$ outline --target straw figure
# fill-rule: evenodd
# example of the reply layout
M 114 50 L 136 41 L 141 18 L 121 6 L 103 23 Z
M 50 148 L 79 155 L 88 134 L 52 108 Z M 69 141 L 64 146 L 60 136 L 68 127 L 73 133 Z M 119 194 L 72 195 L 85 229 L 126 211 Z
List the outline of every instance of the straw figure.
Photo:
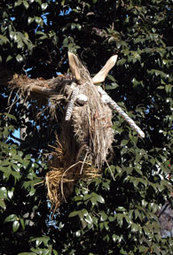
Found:
M 144 135 L 142 131 L 134 122 L 109 96 L 101 87 L 97 85 L 104 81 L 109 71 L 115 64 L 117 60 L 117 55 L 112 56 L 106 63 L 104 67 L 92 78 L 86 68 L 84 67 L 75 54 L 68 52 L 69 65 L 73 77 L 65 76 L 59 77 L 48 80 L 40 79 L 31 79 L 25 76 L 20 76 L 14 75 L 12 79 L 7 83 L 14 87 L 20 88 L 20 94 L 32 94 L 39 96 L 49 101 L 48 105 L 55 104 L 61 108 L 62 116 L 60 121 L 61 131 L 53 152 L 49 161 L 49 171 L 46 176 L 46 184 L 48 192 L 48 196 L 55 210 L 59 207 L 62 202 L 65 201 L 72 192 L 76 181 L 82 178 L 85 179 L 93 178 L 98 175 L 104 163 L 107 163 L 107 158 L 112 150 L 112 143 L 114 139 L 114 133 L 112 127 L 112 111 L 116 110 L 143 139 Z

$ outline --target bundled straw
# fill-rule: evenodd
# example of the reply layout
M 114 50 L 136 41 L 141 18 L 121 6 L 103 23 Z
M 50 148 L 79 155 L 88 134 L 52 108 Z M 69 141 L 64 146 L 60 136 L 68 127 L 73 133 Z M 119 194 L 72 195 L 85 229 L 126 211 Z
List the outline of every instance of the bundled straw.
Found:
M 52 203 L 52 207 L 55 211 L 59 207 L 61 203 L 65 201 L 65 202 L 68 200 L 66 200 L 73 191 L 75 183 L 80 179 L 91 179 L 99 176 L 99 169 L 94 167 L 88 162 L 85 162 L 86 158 L 85 157 L 84 161 L 79 161 L 72 165 L 69 164 L 72 162 L 67 157 L 67 155 L 57 137 L 57 146 L 55 147 L 55 151 L 53 152 L 52 157 L 49 161 L 49 165 L 50 171 L 47 173 L 46 178 L 46 184 L 48 192 L 48 196 L 50 200 Z M 70 165 L 70 166 L 69 167 L 66 165 Z

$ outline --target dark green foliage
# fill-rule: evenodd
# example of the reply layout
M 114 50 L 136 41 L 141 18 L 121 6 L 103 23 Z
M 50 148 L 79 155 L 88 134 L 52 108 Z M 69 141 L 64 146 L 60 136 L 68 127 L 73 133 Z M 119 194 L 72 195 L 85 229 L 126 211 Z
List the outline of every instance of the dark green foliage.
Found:
M 55 120 L 50 127 L 50 117 L 46 109 L 40 117 L 40 121 L 35 122 L 35 113 L 40 108 L 34 100 L 26 108 L 21 102 L 15 103 L 15 94 L 11 94 L 11 99 L 14 103 L 10 113 L 6 115 L 9 92 L 6 87 L 0 87 L 1 112 L 0 149 L 0 254 L 97 254 L 120 254 L 139 255 L 148 254 L 165 255 L 172 254 L 173 248 L 173 240 L 168 238 L 161 239 L 157 215 L 157 211 L 167 199 L 171 202 L 172 180 L 168 180 L 168 175 L 173 169 L 173 111 L 173 86 L 171 73 L 173 64 L 173 43 L 172 39 L 173 27 L 173 10 L 170 0 L 128 1 L 104 1 L 98 0 L 78 1 L 60 0 L 62 1 L 27 0 L 7 1 L 3 0 L 0 4 L 0 59 L 2 65 L 19 73 L 27 72 L 32 78 L 39 77 L 49 78 L 56 76 L 56 72 L 68 72 L 67 49 L 77 52 L 92 74 L 96 73 L 111 55 L 118 53 L 119 59 L 116 66 L 109 75 L 105 85 L 111 97 L 123 107 L 142 129 L 147 137 L 143 140 L 139 139 L 121 118 L 115 114 L 114 119 L 115 140 L 114 145 L 114 156 L 108 169 L 105 165 L 101 178 L 88 182 L 81 181 L 77 184 L 73 195 L 66 204 L 62 205 L 57 214 L 51 215 L 47 206 L 45 187 L 36 184 L 43 181 L 47 169 L 42 151 L 49 150 L 48 145 L 54 142 L 53 130 L 58 130 Z M 27 125 L 27 135 L 20 145 L 12 139 L 14 130 Z M 25 123 L 25 116 L 30 120 Z
M 39 228 L 44 229 L 44 219 L 47 210 L 44 192 L 43 188 L 40 189 L 38 183 L 42 182 L 43 176 L 42 171 L 45 164 L 39 165 L 39 159 L 34 160 L 29 153 L 27 155 L 20 149 L 18 144 L 14 142 L 14 140 L 10 139 L 10 135 L 14 130 L 14 125 L 16 124 L 16 120 L 14 116 L 6 113 L 0 115 L 1 124 L 0 133 L 1 142 L 0 143 L 1 148 L 0 153 L 0 177 L 1 181 L 0 188 L 0 207 L 1 217 L 0 222 L 1 226 L 0 237 L 1 235 L 0 254 L 14 254 L 14 246 L 17 252 L 20 252 L 21 248 L 24 249 L 28 246 L 29 247 L 28 238 L 32 237 L 32 233 L 41 233 L 37 229 Z

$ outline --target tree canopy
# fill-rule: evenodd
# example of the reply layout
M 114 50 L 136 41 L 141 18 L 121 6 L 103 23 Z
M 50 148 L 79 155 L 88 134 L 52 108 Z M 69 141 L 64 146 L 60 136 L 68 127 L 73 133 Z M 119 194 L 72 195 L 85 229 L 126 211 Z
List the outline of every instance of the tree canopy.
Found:
M 0 254 L 18 254 L 22 255 L 29 254 L 122 254 L 137 255 L 152 254 L 163 255 L 171 254 L 173 249 L 173 242 L 170 236 L 165 238 L 161 236 L 158 212 L 165 201 L 172 202 L 172 181 L 171 177 L 173 152 L 173 98 L 172 68 L 173 44 L 173 8 L 170 0 L 153 0 L 143 1 L 129 0 L 125 1 L 119 0 L 113 1 L 89 0 L 85 1 L 75 0 L 48 0 L 25 0 L 9 1 L 1 0 L 0 5 L 0 94 L 0 148 Z M 21 99 L 17 90 L 11 90 L 7 84 L 12 78 L 24 75 L 34 79 L 49 79 L 69 72 L 67 54 L 68 50 L 76 53 L 94 76 L 112 55 L 118 54 L 118 60 L 116 65 L 111 71 L 104 85 L 111 98 L 117 102 L 141 128 L 147 137 L 140 139 L 116 112 L 113 117 L 114 140 L 113 144 L 114 154 L 108 166 L 104 165 L 100 176 L 89 181 L 79 181 L 67 202 L 62 204 L 56 213 L 52 214 L 50 202 L 47 197 L 47 192 L 44 184 L 45 176 L 48 171 L 47 156 L 55 142 L 55 134 L 60 132 L 60 127 L 57 119 L 53 118 L 44 100 L 39 104 L 36 98 Z M 20 129 L 25 130 L 20 140 L 15 133 Z

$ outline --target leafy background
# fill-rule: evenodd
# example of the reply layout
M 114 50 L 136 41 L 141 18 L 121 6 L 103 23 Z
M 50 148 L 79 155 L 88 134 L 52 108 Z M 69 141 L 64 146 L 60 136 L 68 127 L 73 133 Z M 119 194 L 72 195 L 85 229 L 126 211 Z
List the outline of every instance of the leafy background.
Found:
M 0 55 L 1 67 L 19 74 L 26 74 L 33 78 L 41 77 L 50 79 L 60 73 L 68 72 L 67 50 L 71 50 L 77 54 L 93 75 L 100 69 L 111 55 L 118 54 L 119 58 L 116 66 L 110 73 L 104 85 L 110 95 L 136 122 L 146 134 L 146 138 L 141 140 L 115 112 L 113 120 L 115 133 L 114 154 L 110 168 L 104 167 L 102 177 L 89 182 L 80 181 L 77 185 L 73 194 L 66 204 L 62 205 L 56 214 L 52 216 L 43 181 L 47 170 L 46 159 L 43 153 L 51 151 L 49 145 L 54 143 L 54 131 L 59 131 L 59 126 L 51 117 L 44 105 L 38 105 L 36 100 L 30 101 L 27 105 L 20 101 L 15 93 L 11 93 L 7 87 L 1 86 L 0 91 L 1 112 L 0 119 L 1 124 L 0 133 L 1 140 L 0 161 L 0 254 L 130 254 L 172 254 L 173 246 L 172 238 L 161 238 L 157 213 L 167 199 L 171 203 L 172 180 L 168 176 L 172 170 L 173 138 L 172 111 L 173 107 L 172 90 L 172 52 L 173 13 L 171 0 L 155 0 L 141 1 L 129 0 L 103 1 L 99 0 L 75 1 L 62 0 L 58 1 L 26 0 L 8 1 L 2 0 L 0 4 Z M 15 139 L 15 131 L 24 126 L 27 131 L 21 142 Z M 36 113 L 43 110 L 39 120 L 35 121 Z M 9 100 L 11 105 L 9 110 Z

